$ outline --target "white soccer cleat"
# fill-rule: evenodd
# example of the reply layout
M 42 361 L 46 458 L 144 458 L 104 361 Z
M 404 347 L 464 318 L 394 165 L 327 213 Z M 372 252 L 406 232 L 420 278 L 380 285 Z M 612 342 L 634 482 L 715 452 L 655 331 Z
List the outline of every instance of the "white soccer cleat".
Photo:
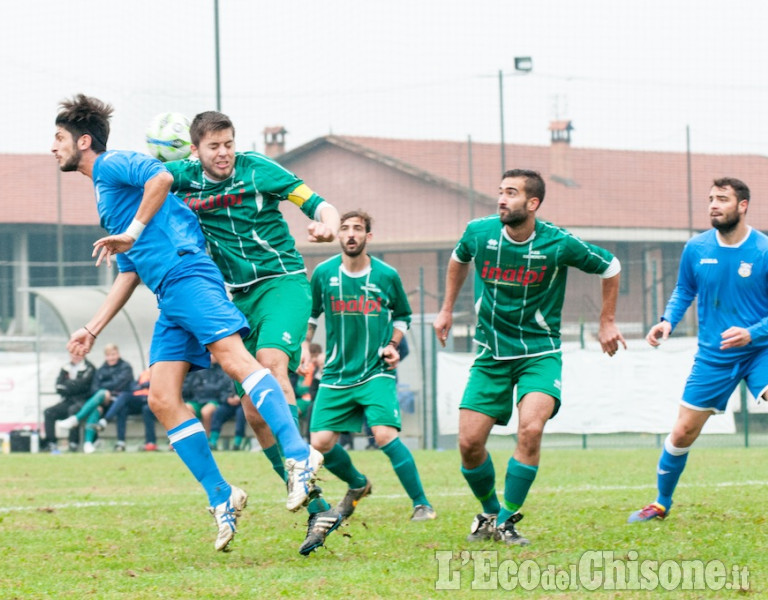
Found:
M 60 420 L 55 421 L 55 427 L 57 435 L 61 437 L 64 437 L 69 434 L 69 431 L 79 425 L 79 421 L 76 415 L 72 415 L 66 419 Z
M 83 446 L 83 452 L 86 454 L 91 454 L 95 452 L 96 451 L 96 447 L 94 443 L 92 442 L 86 441 Z
M 215 543 L 215 550 L 222 551 L 226 549 L 236 533 L 236 522 L 238 518 L 247 504 L 248 495 L 244 490 L 232 485 L 230 496 L 227 501 L 216 506 L 207 508 L 214 517 L 218 528 L 218 534 Z
M 290 511 L 294 512 L 298 510 L 309 502 L 309 495 L 315 488 L 315 482 L 317 478 L 317 473 L 323 464 L 324 458 L 322 454 L 310 446 L 310 454 L 307 460 L 302 461 L 298 461 L 294 459 L 286 459 L 285 463 L 285 467 L 288 477 L 287 482 L 288 496 L 286 504 L 286 508 Z

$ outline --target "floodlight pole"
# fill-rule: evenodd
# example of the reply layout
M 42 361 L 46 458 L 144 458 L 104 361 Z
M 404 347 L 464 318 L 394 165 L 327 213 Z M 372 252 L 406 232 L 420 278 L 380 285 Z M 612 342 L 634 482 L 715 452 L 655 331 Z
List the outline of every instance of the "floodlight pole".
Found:
M 499 98 L 500 122 L 500 138 L 501 146 L 500 150 L 501 158 L 501 174 L 506 170 L 505 140 L 503 87 L 503 80 L 504 74 L 501 68 L 498 72 Z M 515 70 L 514 74 L 524 75 L 532 71 L 532 57 L 515 57 L 514 62 Z
M 218 0 L 214 0 L 214 7 L 215 39 L 215 76 L 216 98 L 216 110 L 220 112 L 221 110 L 220 72 L 219 31 L 219 11 Z

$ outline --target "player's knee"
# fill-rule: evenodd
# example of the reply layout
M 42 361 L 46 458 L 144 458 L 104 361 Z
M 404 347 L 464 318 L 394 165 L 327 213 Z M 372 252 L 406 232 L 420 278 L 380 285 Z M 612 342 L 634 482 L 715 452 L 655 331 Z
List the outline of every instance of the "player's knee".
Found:
M 459 436 L 459 450 L 464 464 L 479 464 L 485 456 L 485 447 L 483 442 L 476 438 L 469 436 Z
M 374 428 L 373 430 L 375 442 L 380 448 L 385 446 L 391 442 L 398 437 L 398 431 L 394 428 L 388 428 L 382 429 L 378 428 Z
M 324 454 L 330 451 L 336 443 L 336 436 L 334 436 L 332 432 L 312 432 L 310 436 L 310 443 L 313 448 Z

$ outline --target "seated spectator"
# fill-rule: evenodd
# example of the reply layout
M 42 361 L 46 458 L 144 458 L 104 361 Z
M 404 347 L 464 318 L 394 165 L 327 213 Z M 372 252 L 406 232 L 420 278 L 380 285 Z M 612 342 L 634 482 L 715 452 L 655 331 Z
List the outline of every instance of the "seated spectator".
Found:
M 45 435 L 44 448 L 53 453 L 59 453 L 55 428 L 55 422 L 74 414 L 83 406 L 89 395 L 96 368 L 85 358 L 71 354 L 69 360 L 61 369 L 56 379 L 56 390 L 61 399 L 58 403 L 44 410 L 44 423 Z M 73 429 L 69 431 L 69 449 L 77 449 L 79 442 L 79 429 Z
M 225 402 L 230 393 L 232 382 L 221 367 L 216 359 L 212 354 L 210 368 L 193 371 L 189 372 L 184 381 L 182 392 L 184 401 L 197 418 L 202 422 L 206 435 L 210 437 L 212 417 L 217 407 Z
M 132 366 L 121 358 L 118 347 L 114 344 L 106 344 L 105 349 L 105 361 L 96 371 L 91 386 L 91 396 L 75 414 L 63 420 L 56 421 L 56 427 L 65 432 L 77 427 L 82 423 L 86 422 L 85 442 L 82 449 L 86 453 L 91 453 L 95 451 L 95 442 L 97 434 L 97 424 L 102 413 L 102 405 L 107 405 L 122 392 L 130 389 L 134 380 Z
M 234 417 L 235 419 L 235 435 L 231 449 L 236 451 L 244 448 L 246 421 L 243 408 L 239 396 L 236 394 L 233 385 L 231 395 L 227 397 L 225 401 L 218 406 L 213 414 L 211 424 L 211 432 L 209 438 L 209 445 L 212 450 L 218 450 L 218 442 L 223 425 Z
M 116 420 L 117 440 L 114 450 L 120 452 L 126 450 L 126 441 L 127 419 L 129 415 L 142 414 L 145 428 L 145 450 L 157 450 L 155 428 L 155 418 L 148 404 L 148 399 L 150 383 L 150 369 L 145 369 L 134 383 L 131 390 L 120 393 L 110 406 L 103 418 L 99 420 L 98 427 L 100 431 L 106 428 L 108 423 Z

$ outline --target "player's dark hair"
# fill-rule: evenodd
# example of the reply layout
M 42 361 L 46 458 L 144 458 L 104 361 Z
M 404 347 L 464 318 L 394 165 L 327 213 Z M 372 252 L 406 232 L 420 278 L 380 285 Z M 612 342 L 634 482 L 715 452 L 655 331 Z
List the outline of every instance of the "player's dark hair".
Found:
M 55 124 L 65 129 L 71 133 L 75 141 L 87 133 L 91 138 L 91 149 L 98 154 L 106 151 L 110 128 L 109 120 L 114 110 L 111 105 L 93 97 L 89 97 L 81 93 L 71 99 L 67 99 L 60 102 L 60 110 L 56 118 Z
M 366 234 L 367 233 L 371 232 L 372 217 L 367 213 L 361 210 L 355 210 L 344 213 L 340 218 L 340 224 L 342 224 L 347 220 L 351 218 L 359 218 L 364 222 Z
M 731 187 L 735 193 L 738 201 L 746 200 L 750 202 L 750 191 L 747 185 L 742 181 L 738 179 L 730 177 L 722 177 L 713 181 L 713 186 L 720 188 Z
M 512 169 L 504 172 L 502 178 L 525 178 L 524 190 L 527 198 L 539 198 L 540 204 L 544 202 L 545 193 L 545 183 L 539 172 L 533 170 L 521 169 Z
M 191 144 L 199 147 L 199 143 L 206 134 L 231 129 L 234 137 L 235 129 L 230 117 L 218 111 L 206 111 L 196 115 L 192 121 L 190 128 L 190 136 Z

